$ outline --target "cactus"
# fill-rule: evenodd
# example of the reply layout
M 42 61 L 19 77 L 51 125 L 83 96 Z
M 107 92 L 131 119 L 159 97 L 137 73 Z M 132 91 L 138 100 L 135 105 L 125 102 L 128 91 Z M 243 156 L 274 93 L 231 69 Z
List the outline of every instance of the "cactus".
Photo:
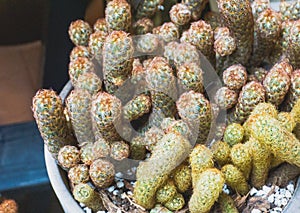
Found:
M 299 99 L 300 95 L 300 70 L 295 70 L 291 75 L 291 82 L 288 94 L 287 105 L 288 110 L 291 110 L 292 108 L 295 104 L 298 99 Z
M 81 183 L 77 185 L 76 184 L 73 190 L 73 195 L 75 199 L 79 202 L 84 204 L 91 209 L 96 212 L 101 210 L 105 210 L 105 208 L 103 204 L 102 199 L 99 193 L 96 192 L 91 186 L 86 183 Z
M 151 107 L 151 102 L 150 97 L 144 94 L 142 94 L 137 96 L 127 103 L 126 104 L 123 108 L 123 110 L 124 118 L 130 120 L 130 121 L 133 120 L 137 119 L 143 115 L 149 112 Z
M 244 129 L 240 124 L 236 123 L 231 123 L 233 124 L 230 124 L 226 127 L 223 138 L 224 142 L 228 143 L 231 147 L 234 146 L 234 145 L 242 142 L 244 137 Z
M 202 172 L 203 172 L 209 168 L 213 168 L 214 164 L 213 160 L 213 156 L 212 152 L 208 148 L 203 145 L 198 144 L 198 145 L 195 146 L 190 155 L 190 157 L 189 159 L 192 173 L 192 178 L 193 188 L 195 188 L 196 184 L 197 184 Z
M 173 173 L 173 177 L 174 183 L 177 188 L 178 191 L 182 193 L 186 192 L 191 186 L 192 184 L 192 177 L 191 170 L 188 164 L 187 163 L 183 163 L 177 167 L 174 171 Z
M 292 27 L 291 25 L 290 31 L 288 35 L 287 42 L 287 48 L 286 53 L 294 69 L 299 69 L 300 67 L 300 63 L 298 59 L 299 59 L 300 55 L 300 20 L 296 20 L 298 21 L 293 22 Z
M 113 0 L 109 2 L 108 2 L 106 6 L 105 13 L 105 18 L 107 27 L 110 32 L 116 30 L 129 32 L 129 31 L 131 24 L 131 9 L 130 4 L 128 4 L 126 0 Z
M 292 132 L 294 129 L 296 125 L 296 123 L 293 117 L 290 113 L 286 112 L 280 112 L 278 115 L 277 119 L 280 123 L 282 127 L 286 128 L 289 132 Z
M 233 54 L 229 56 L 230 61 L 229 65 L 232 65 L 234 63 L 241 63 L 242 65 L 246 65 L 251 55 L 253 42 L 254 28 L 254 24 L 250 1 L 238 0 L 218 0 L 218 6 L 220 13 L 220 15 L 224 23 L 229 29 L 236 42 L 237 49 Z
M 174 55 L 174 62 L 176 66 L 177 70 L 181 65 L 194 63 L 197 64 L 200 68 L 200 56 L 198 51 L 197 48 L 189 43 L 182 43 L 176 46 L 175 44 L 175 51 L 177 51 L 173 53 Z M 173 50 L 174 52 L 174 49 Z
M 144 1 L 138 5 L 136 16 L 137 19 L 140 19 L 144 17 L 148 17 L 149 18 L 153 16 L 158 9 L 158 6 L 162 4 L 163 4 L 164 0 L 146 0 Z
M 132 61 L 133 63 L 132 57 L 134 49 L 132 40 L 126 32 L 122 31 L 114 31 L 109 34 L 106 38 L 103 48 L 103 65 L 104 69 L 103 71 L 104 79 L 107 83 L 106 88 L 109 93 L 114 93 L 124 82 L 129 76 L 131 72 L 132 68 Z
M 165 133 L 173 132 L 173 133 L 182 135 L 184 137 L 188 139 L 192 136 L 192 134 L 188 126 L 184 121 L 180 120 L 175 120 L 172 122 L 164 129 Z
M 266 100 L 271 103 L 277 106 L 281 104 L 283 102 L 284 98 L 287 93 L 289 89 L 290 83 L 290 78 L 289 74 L 285 71 L 285 69 L 278 64 L 279 65 L 274 65 L 273 67 L 268 73 L 265 78 L 263 82 L 263 85 L 266 91 Z
M 93 26 L 94 33 L 95 32 L 101 31 L 103 32 L 107 32 L 109 31 L 108 28 L 105 18 L 100 18 L 98 19 L 97 19 Z
M 147 147 L 150 151 L 153 150 L 154 146 L 160 141 L 165 134 L 163 130 L 155 126 L 153 126 L 145 132 L 145 135 L 144 142 Z
M 179 135 L 173 133 L 169 133 L 164 135 L 154 148 L 151 157 L 146 161 L 142 163 L 138 166 L 136 175 L 137 179 L 136 184 L 134 190 L 134 198 L 137 203 L 145 208 L 150 209 L 154 207 L 155 203 L 155 196 L 156 192 L 164 183 L 168 178 L 168 176 L 187 156 L 191 147 L 189 141 L 183 137 Z
M 146 149 L 144 141 L 144 138 L 140 136 L 137 136 L 133 138 L 130 143 L 130 158 L 136 160 L 144 160 L 146 156 Z
M 233 199 L 232 199 L 230 195 L 228 195 L 223 192 L 224 193 L 221 193 L 218 199 L 218 204 L 219 202 L 222 213 L 239 213 L 239 212 L 236 206 L 235 207 L 235 203 Z
M 77 89 L 80 89 L 85 90 L 90 93 L 91 97 L 92 96 L 96 94 L 100 91 L 102 90 L 102 82 L 101 80 L 95 73 L 91 72 L 86 72 L 88 73 L 84 73 L 79 76 L 78 79 L 76 86 Z
M 43 89 L 38 91 L 35 95 L 32 100 L 32 108 L 33 114 L 39 130 L 44 141 L 48 149 L 55 159 L 56 158 L 60 148 L 66 145 L 74 143 L 75 140 L 72 134 L 71 130 L 68 126 L 66 118 L 64 114 L 64 110 L 61 98 L 52 90 Z
M 124 159 L 129 157 L 130 154 L 129 145 L 123 141 L 116 141 L 111 144 L 111 149 L 110 156 L 114 159 L 118 161 L 120 161 Z
M 169 210 L 173 211 L 177 211 L 183 208 L 185 204 L 185 201 L 183 195 L 177 192 L 173 197 L 173 198 L 165 203 L 165 208 L 166 206 Z
M 68 177 L 71 183 L 77 185 L 75 184 L 83 183 L 87 183 L 89 180 L 89 170 L 87 165 L 83 164 L 77 164 L 77 165 L 71 168 L 68 172 Z
M 208 100 L 201 93 L 197 93 L 193 91 L 189 91 L 182 94 L 176 103 L 178 112 L 182 120 L 188 124 L 192 132 L 197 134 L 198 138 L 197 139 L 197 143 L 205 143 L 206 140 L 209 133 L 212 119 L 212 111 L 211 106 Z
M 94 135 L 92 129 L 92 123 L 90 111 L 91 107 L 91 101 L 92 97 L 91 96 L 87 91 L 83 90 L 73 90 L 69 95 L 66 100 L 66 108 L 77 140 L 80 145 L 84 142 L 94 142 Z
M 69 59 L 71 60 L 69 61 L 72 61 L 78 58 L 79 57 L 91 58 L 91 54 L 89 48 L 85 46 L 75 46 L 70 53 Z
M 135 35 L 145 35 L 143 34 L 151 33 L 154 27 L 154 24 L 152 20 L 148 18 L 143 18 L 138 20 L 133 24 L 133 28 Z
M 87 46 L 89 37 L 92 32 L 92 29 L 88 23 L 82 20 L 78 20 L 71 22 L 71 23 L 69 27 L 68 33 L 71 40 L 76 46 L 81 46 L 79 45 L 86 46 Z
M 80 153 L 77 147 L 76 146 L 66 145 L 59 150 L 57 159 L 59 164 L 62 165 L 60 166 L 66 170 L 67 170 L 79 164 L 80 160 Z
M 228 35 L 220 37 L 214 41 L 214 49 L 217 54 L 217 59 L 221 57 L 228 56 L 232 54 L 236 49 L 236 44 L 235 40 L 232 36 Z
M 209 11 L 204 14 L 204 21 L 210 24 L 213 30 L 217 29 L 216 28 L 221 26 L 222 25 L 220 17 L 220 14 L 217 12 L 211 11 Z
M 215 101 L 218 106 L 222 109 L 229 109 L 235 106 L 238 100 L 238 95 L 235 91 L 230 89 L 227 87 L 220 87 L 222 88 L 218 89 L 215 95 Z
M 150 54 L 151 53 L 153 54 L 158 49 L 160 42 L 159 37 L 156 35 L 149 33 L 147 33 L 137 38 L 136 45 L 136 50 L 142 53 L 146 53 Z
M 111 141 L 118 140 L 120 137 L 115 127 L 119 124 L 120 120 L 121 112 L 121 101 L 116 97 L 107 93 L 103 92 L 100 92 L 95 95 L 93 100 L 92 103 L 91 111 L 94 133 L 94 134 L 96 138 L 97 139 L 102 137 L 108 141 Z
M 93 162 L 90 166 L 89 173 L 91 179 L 95 186 L 101 188 L 105 188 L 111 185 L 114 179 L 115 172 L 114 165 L 108 161 L 103 159 L 98 159 L 94 161 Z
M 169 179 L 164 185 L 157 190 L 156 195 L 156 201 L 159 203 L 164 204 L 171 200 L 177 192 L 176 186 L 175 185 L 173 181 Z
M 197 20 L 201 17 L 202 11 L 203 11 L 205 7 L 208 2 L 208 0 L 182 0 L 182 4 L 185 4 L 192 13 L 192 16 L 193 20 Z
M 246 144 L 242 144 L 238 143 L 240 144 L 236 144 L 231 148 L 231 152 L 230 154 L 233 165 L 239 169 L 243 174 L 246 179 L 247 180 L 248 180 L 251 172 L 252 166 L 251 150 L 249 148 Z
M 92 72 L 94 72 L 94 65 L 90 59 L 83 57 L 79 57 L 69 62 L 69 69 L 68 73 L 73 86 L 77 88 L 77 84 L 79 76 L 85 73 Z
M 269 149 L 275 157 L 288 162 L 288 163 L 293 164 L 300 167 L 300 154 L 299 156 L 300 148 L 300 143 L 298 139 L 290 132 L 281 126 L 280 122 L 274 118 L 268 115 L 261 115 L 256 118 L 251 126 L 251 135 L 257 139 Z
M 242 172 L 236 167 L 231 164 L 226 164 L 228 165 L 223 166 L 221 170 L 224 176 L 225 182 L 238 193 L 242 195 L 246 195 L 249 192 L 250 188 Z
M 167 42 L 175 41 L 175 40 L 179 39 L 180 34 L 179 31 L 178 27 L 173 23 L 171 22 L 166 22 L 160 27 L 157 33 L 166 43 Z M 152 32 L 155 34 L 157 34 L 156 33 Z
M 93 143 L 92 153 L 93 151 L 94 160 L 101 158 L 106 158 L 110 153 L 110 148 L 111 150 L 110 144 L 109 142 L 102 138 L 100 138 Z
M 88 48 L 89 47 L 91 54 L 95 57 L 93 58 L 97 59 L 100 63 L 102 59 L 102 50 L 106 37 L 108 34 L 107 32 L 101 31 L 97 31 L 93 33 L 89 36 Z
M 251 181 L 251 185 L 257 188 L 261 188 L 266 182 L 268 176 L 268 172 L 270 168 L 271 158 L 271 154 L 267 147 L 254 138 L 251 138 L 245 143 L 249 146 L 252 158 L 252 162 Z
M 172 211 L 171 211 L 165 207 L 159 204 L 156 204 L 154 208 L 150 210 L 150 213 L 172 213 Z
M 173 5 L 170 11 L 169 12 L 171 21 L 175 24 L 178 25 L 183 25 L 188 24 L 191 18 L 191 11 L 188 6 L 182 3 L 178 3 L 178 4 Z
M 235 90 L 239 90 L 246 84 L 247 78 L 247 72 L 245 67 L 240 64 L 236 64 L 229 67 L 223 72 L 223 80 L 225 85 L 230 89 Z
M 264 11 L 270 7 L 270 1 L 268 0 L 254 0 L 251 5 L 252 9 L 253 17 L 254 17 L 254 21 L 256 21 L 257 20 L 259 15 Z
M 199 178 L 194 188 L 194 191 L 190 199 L 189 204 L 189 209 L 191 213 L 209 212 L 209 211 L 215 202 L 218 198 L 222 191 L 223 186 L 225 182 L 223 175 L 218 169 L 212 168 L 213 169 L 208 169 L 203 172 L 199 175 Z
M 231 149 L 227 142 L 220 141 L 216 141 L 216 142 L 212 144 L 211 149 L 211 153 L 212 151 L 214 161 L 218 163 L 219 166 L 222 166 L 231 162 L 230 153 L 231 153 Z
M 260 83 L 253 81 L 251 81 L 245 85 L 239 95 L 238 103 L 237 104 L 234 111 L 234 116 L 233 120 L 237 121 L 238 122 L 244 122 L 248 117 L 257 104 L 258 104 L 265 101 L 265 91 L 264 87 Z
M 80 158 L 83 163 L 87 165 L 90 165 L 93 161 L 94 159 L 95 161 L 95 156 L 93 152 L 93 147 L 94 143 L 92 142 L 86 142 L 82 144 L 81 143 L 80 152 Z
M 259 66 L 264 59 L 271 53 L 272 49 L 276 43 L 280 38 L 281 28 L 281 18 L 279 14 L 273 10 L 269 8 L 266 9 L 259 14 L 257 19 L 255 22 L 255 39 L 254 43 L 252 56 L 249 62 L 253 65 Z
M 4 199 L 0 204 L 0 212 L 7 213 L 18 213 L 18 205 L 16 201 L 12 199 Z

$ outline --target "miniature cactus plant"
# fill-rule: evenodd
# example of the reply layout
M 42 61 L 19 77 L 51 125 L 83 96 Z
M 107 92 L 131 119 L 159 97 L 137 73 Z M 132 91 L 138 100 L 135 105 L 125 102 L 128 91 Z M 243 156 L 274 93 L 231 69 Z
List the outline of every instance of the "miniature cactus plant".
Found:
M 92 29 L 88 23 L 82 20 L 77 20 L 72 22 L 71 23 L 68 31 L 71 41 L 77 46 L 81 46 L 79 45 L 87 46 L 89 37 L 92 32 Z

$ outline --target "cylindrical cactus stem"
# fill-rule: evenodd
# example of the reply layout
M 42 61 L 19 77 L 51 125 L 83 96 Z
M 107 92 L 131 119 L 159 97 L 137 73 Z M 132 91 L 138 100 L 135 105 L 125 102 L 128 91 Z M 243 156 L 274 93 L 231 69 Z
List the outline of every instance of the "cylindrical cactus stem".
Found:
M 247 71 L 245 67 L 243 65 L 239 64 L 234 64 L 236 65 L 232 65 L 226 69 L 223 73 L 223 80 L 225 85 L 230 89 L 239 91 L 246 83 L 247 79 Z
M 289 132 L 292 132 L 294 129 L 296 125 L 296 123 L 292 115 L 290 114 L 292 113 L 284 112 L 280 112 L 278 115 L 277 119 L 280 123 L 282 127 L 286 128 Z
M 236 206 L 235 207 L 235 203 L 234 201 L 231 197 L 231 196 L 226 194 L 223 192 L 222 192 L 219 197 L 218 200 L 218 204 L 219 202 L 222 213 L 239 213 L 239 212 Z
M 177 190 L 173 180 L 169 179 L 164 185 L 157 190 L 156 195 L 156 201 L 162 204 L 164 204 L 171 200 L 175 195 L 177 192 Z
M 206 56 L 213 66 L 215 66 L 215 54 L 213 49 L 214 47 L 214 40 L 213 31 L 210 25 L 204 21 L 200 20 L 196 22 L 193 22 L 188 30 L 188 39 L 190 43 L 197 47 L 198 51 L 199 49 L 203 55 Z
M 253 0 L 251 4 L 252 10 L 254 21 L 256 20 L 261 13 L 270 7 L 270 1 L 268 0 Z
M 186 5 L 189 9 L 191 11 L 191 15 L 193 20 L 199 20 L 200 16 L 201 18 L 202 13 L 205 8 L 205 7 L 208 2 L 208 0 L 182 0 L 181 3 Z
M 175 24 L 180 26 L 183 25 L 188 24 L 191 18 L 191 11 L 188 6 L 182 3 L 178 3 L 178 4 L 173 5 L 170 11 L 169 12 L 171 21 Z
M 94 160 L 101 158 L 106 158 L 110 153 L 110 148 L 111 150 L 110 144 L 109 142 L 102 138 L 100 138 L 93 143 L 92 153 L 93 151 Z
M 155 204 L 155 196 L 156 192 L 164 183 L 167 179 L 170 173 L 182 162 L 186 159 L 190 151 L 191 147 L 189 141 L 183 137 L 177 134 L 172 133 L 168 133 L 159 141 L 152 152 L 152 154 L 148 161 L 143 162 L 138 166 L 136 175 L 137 181 L 134 190 L 134 198 L 137 203 L 147 209 L 153 208 Z
M 179 39 L 180 34 L 178 26 L 177 26 L 172 22 L 167 22 L 165 23 L 158 28 L 160 29 L 156 32 L 157 31 L 153 31 L 153 34 L 157 34 L 166 42 L 170 42 Z
M 118 133 L 117 134 L 116 126 L 120 125 L 121 111 L 121 101 L 116 97 L 107 93 L 103 92 L 99 92 L 98 94 L 94 96 L 94 98 L 92 102 L 91 112 L 94 132 L 96 139 L 103 137 L 105 139 L 110 142 L 113 141 L 120 139 L 120 137 Z
M 265 89 L 266 93 L 266 100 L 271 103 L 277 106 L 280 105 L 283 101 L 289 89 L 291 83 L 289 74 L 285 71 L 284 67 L 280 66 L 280 64 L 277 64 L 273 66 L 273 67 L 268 73 L 265 78 L 263 82 L 263 85 Z
M 74 86 L 76 89 L 79 76 L 85 73 L 92 72 L 94 72 L 94 65 L 90 59 L 83 57 L 79 57 L 75 59 L 71 61 L 70 61 L 68 69 L 69 76 L 73 86 Z
M 75 88 L 80 89 L 82 89 L 88 91 L 90 94 L 92 96 L 101 91 L 102 87 L 102 82 L 101 80 L 95 73 L 91 72 L 81 74 L 78 78 L 78 80 Z
M 92 96 L 85 90 L 74 89 L 69 95 L 66 100 L 66 107 L 68 114 L 69 118 L 70 118 L 75 135 L 77 140 L 80 145 L 84 142 L 94 142 L 94 136 L 92 128 L 91 112 L 90 114 Z
M 77 184 L 81 183 L 85 183 L 89 181 L 89 169 L 87 165 L 83 164 L 77 164 L 77 165 L 71 168 L 68 172 L 68 177 L 71 183 L 76 185 Z
M 188 139 L 192 136 L 192 134 L 189 127 L 187 126 L 189 125 L 182 120 L 174 120 L 164 129 L 165 133 L 173 132 L 174 133 L 179 134 Z
M 225 142 L 232 147 L 233 146 L 237 144 L 242 142 L 244 138 L 244 131 L 245 133 L 243 126 L 237 123 L 231 123 L 226 127 L 223 138 L 224 142 Z
M 288 106 L 286 106 L 289 111 L 292 109 L 298 99 L 299 99 L 300 95 L 300 69 L 296 70 L 291 74 L 291 82 L 288 94 L 287 105 Z
M 81 183 L 77 185 L 76 184 L 73 190 L 73 195 L 75 199 L 79 202 L 84 204 L 91 209 L 96 212 L 98 211 L 105 210 L 102 199 L 99 193 L 94 190 L 89 184 L 85 183 Z
M 146 0 L 142 2 L 138 5 L 136 16 L 137 20 L 138 19 L 146 17 L 150 18 L 155 14 L 158 9 L 158 6 L 162 4 L 163 4 L 164 0 Z
M 194 191 L 191 198 L 189 202 L 189 209 L 191 213 L 201 213 L 208 212 L 217 200 L 222 191 L 223 186 L 225 182 L 223 174 L 218 169 L 212 168 L 206 170 L 199 175 L 199 178 L 196 184 L 195 183 Z
M 154 25 L 153 21 L 151 19 L 147 18 L 141 18 L 143 19 L 138 19 L 133 25 L 133 30 L 136 36 L 137 35 L 143 35 L 149 33 L 151 33 L 153 29 Z
M 215 95 L 215 101 L 218 106 L 222 109 L 229 109 L 235 106 L 238 100 L 238 94 L 236 91 L 232 90 L 227 87 L 220 87 L 222 88 L 218 89 Z
M 93 147 L 94 143 L 92 142 L 85 142 L 81 144 L 80 151 L 80 158 L 81 160 L 84 164 L 89 165 L 95 160 L 94 152 L 93 151 Z
M 137 136 L 133 138 L 130 143 L 130 158 L 136 160 L 144 160 L 146 156 L 146 149 L 145 145 L 144 138 L 140 136 Z
M 281 28 L 281 18 L 279 14 L 273 10 L 269 8 L 259 14 L 257 19 L 255 22 L 255 39 L 254 43 L 252 56 L 250 60 L 250 63 L 255 66 L 259 66 L 264 59 L 271 53 L 272 49 L 276 43 L 280 38 Z
M 71 22 L 71 23 L 69 27 L 68 33 L 71 40 L 76 46 L 81 46 L 79 45 L 86 46 L 87 46 L 89 37 L 92 32 L 92 29 L 88 23 L 82 20 L 78 20 Z
M 126 32 L 122 31 L 114 31 L 109 34 L 106 38 L 103 48 L 103 67 L 104 67 L 103 71 L 104 79 L 107 83 L 106 88 L 110 93 L 113 93 L 127 80 L 131 73 L 133 60 L 132 59 L 134 49 L 133 46 L 133 42 L 131 38 Z
M 267 147 L 263 144 L 257 140 L 253 138 L 251 138 L 245 143 L 248 145 L 251 152 L 252 160 L 251 182 L 252 186 L 259 188 L 260 188 L 267 183 L 266 182 L 268 176 L 268 172 L 270 168 L 271 158 L 271 154 Z
M 238 193 L 242 195 L 246 195 L 249 192 L 250 188 L 242 172 L 236 167 L 231 164 L 226 164 L 228 165 L 223 166 L 221 170 L 224 176 L 225 182 L 231 187 Z
M 151 107 L 151 101 L 150 97 L 144 94 L 141 94 L 135 97 L 123 106 L 123 114 L 124 118 L 129 120 L 130 121 L 137 119 L 143 115 L 149 112 Z
M 173 197 L 174 198 L 172 198 L 164 204 L 169 210 L 174 211 L 178 211 L 183 208 L 185 204 L 185 200 L 182 194 L 181 194 L 177 192 Z
M 195 146 L 191 153 L 189 159 L 192 173 L 192 179 L 193 187 L 195 187 L 202 172 L 209 168 L 214 168 L 213 155 L 210 149 L 203 145 L 198 144 L 198 145 Z
M 286 54 L 295 70 L 300 68 L 299 56 L 300 58 L 300 20 L 296 20 L 298 21 L 294 21 L 293 25 L 291 26 L 289 35 L 288 36 L 288 40 Z
M 171 211 L 167 208 L 163 206 L 160 204 L 156 204 L 154 208 L 150 210 L 150 213 L 172 213 L 172 211 Z
M 213 156 L 214 161 L 216 161 L 220 167 L 231 162 L 230 154 L 231 150 L 229 145 L 228 144 L 228 143 L 221 141 L 216 141 L 216 142 L 212 144 L 211 149 Z
M 109 2 L 108 1 L 105 11 L 105 18 L 107 27 L 110 32 L 116 30 L 120 30 L 124 31 L 129 32 L 129 31 L 131 24 L 131 7 L 129 3 L 128 4 L 126 0 L 113 0 Z
M 67 123 L 61 98 L 53 90 L 49 90 L 43 89 L 45 90 L 39 90 L 33 98 L 32 103 L 32 108 L 33 114 L 39 130 L 43 139 L 45 144 L 46 144 L 48 149 L 52 155 L 56 158 L 58 153 L 59 149 L 65 145 L 71 144 L 75 142 L 75 138 L 73 136 L 72 132 Z
M 146 146 L 148 150 L 152 151 L 156 144 L 160 141 L 161 141 L 162 137 L 165 135 L 164 131 L 156 126 L 153 126 L 150 128 L 145 132 L 144 143 Z
M 77 147 L 76 146 L 66 145 L 59 150 L 58 157 L 57 157 L 59 165 L 66 170 L 67 170 L 79 164 L 80 160 L 80 153 Z
M 91 53 L 98 62 L 98 63 L 102 63 L 102 50 L 106 37 L 109 34 L 106 32 L 102 31 L 98 31 L 93 33 L 92 33 L 89 38 L 88 48 L 89 47 Z
M 245 85 L 239 95 L 238 102 L 234 110 L 233 116 L 233 120 L 237 122 L 244 122 L 248 117 L 257 104 L 258 104 L 265 101 L 265 90 L 262 84 L 254 81 L 251 81 Z
M 75 46 L 70 53 L 69 59 L 71 60 L 69 61 L 72 61 L 78 58 L 79 57 L 91 58 L 92 57 L 89 49 L 87 48 L 89 47 L 83 46 Z
M 173 179 L 176 186 L 178 190 L 178 191 L 183 193 L 187 191 L 191 186 L 192 184 L 192 180 L 191 169 L 188 164 L 184 162 L 175 169 L 173 173 Z
M 222 25 L 220 15 L 218 12 L 210 11 L 209 11 L 204 14 L 204 21 L 205 21 L 210 24 L 213 30 L 215 30 L 217 27 L 221 27 Z
M 98 18 L 94 24 L 93 27 L 94 32 L 100 31 L 107 32 L 108 32 L 108 28 L 105 18 Z
M 224 21 L 224 23 L 229 29 L 236 41 L 237 45 L 237 49 L 233 54 L 229 56 L 231 63 L 235 63 L 237 62 L 243 64 L 241 65 L 246 65 L 251 55 L 252 51 L 253 40 L 254 34 L 254 24 L 251 6 L 250 1 L 238 0 L 218 0 L 218 6 L 222 20 Z
M 89 174 L 92 181 L 97 187 L 103 188 L 107 187 L 111 185 L 114 179 L 115 172 L 114 165 L 110 162 L 104 159 L 98 159 L 94 161 L 93 162 L 90 167 Z
M 203 94 L 194 92 L 195 91 L 190 91 L 182 94 L 176 103 L 178 112 L 182 120 L 188 124 L 190 128 L 194 138 L 195 138 L 197 143 L 205 143 L 209 134 L 212 120 L 212 111 L 210 102 L 205 98 Z
M 243 174 L 246 179 L 247 180 L 248 180 L 251 172 L 252 166 L 251 150 L 249 148 L 246 144 L 242 144 L 241 143 L 234 145 L 231 149 L 231 154 L 230 154 L 233 165 L 237 167 Z
M 298 166 L 300 166 L 300 154 L 299 156 L 300 148 L 300 143 L 298 139 L 290 132 L 288 130 L 281 126 L 280 122 L 274 118 L 268 115 L 264 115 L 258 116 L 254 120 L 251 126 L 251 135 L 254 137 L 267 147 L 272 152 L 274 156 L 286 161 L 291 164 Z
M 111 149 L 110 156 L 114 159 L 118 161 L 120 161 L 124 159 L 129 157 L 130 153 L 129 145 L 126 142 L 122 141 L 116 141 L 111 144 Z

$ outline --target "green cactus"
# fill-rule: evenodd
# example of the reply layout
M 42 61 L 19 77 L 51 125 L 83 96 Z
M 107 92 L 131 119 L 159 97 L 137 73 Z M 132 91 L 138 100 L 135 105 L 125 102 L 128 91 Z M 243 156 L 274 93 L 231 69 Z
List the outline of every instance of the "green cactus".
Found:
M 105 13 L 105 18 L 107 27 L 110 32 L 116 30 L 120 30 L 124 31 L 129 32 L 129 31 L 131 24 L 131 8 L 130 4 L 128 4 L 126 0 L 113 0 L 109 2 L 108 2 L 106 6 Z
M 192 183 L 192 178 L 191 169 L 187 163 L 183 163 L 180 165 L 174 170 L 173 175 L 173 179 L 176 186 L 179 192 L 183 193 L 185 192 L 191 187 Z
M 221 170 L 224 176 L 225 182 L 238 193 L 242 195 L 246 195 L 249 192 L 250 188 L 242 172 L 236 167 L 231 164 L 226 164 L 228 165 L 223 166 Z
M 227 87 L 220 87 L 222 88 L 218 89 L 215 95 L 215 101 L 218 106 L 222 109 L 228 109 L 233 108 L 236 104 L 238 100 L 238 94 L 236 91 L 232 90 Z
M 79 57 L 75 59 L 71 61 L 70 61 L 68 69 L 69 76 L 73 86 L 77 88 L 77 84 L 79 76 L 85 73 L 92 72 L 94 72 L 94 65 L 90 59 L 83 57 Z
M 171 200 L 175 195 L 177 192 L 177 190 L 173 180 L 169 179 L 164 185 L 157 190 L 156 195 L 156 201 L 159 203 L 164 204 Z
M 149 33 L 151 33 L 153 29 L 154 25 L 153 21 L 151 19 L 147 18 L 140 18 L 142 19 L 139 19 L 133 24 L 133 28 L 135 35 L 143 35 Z
M 86 72 L 88 73 L 84 73 L 79 76 L 78 79 L 76 86 L 77 89 L 80 89 L 88 91 L 90 94 L 92 96 L 96 94 L 100 91 L 102 90 L 102 82 L 101 80 L 95 73 L 91 72 Z
M 231 153 L 231 149 L 227 142 L 220 141 L 216 141 L 216 142 L 212 144 L 211 149 L 211 153 L 212 151 L 214 161 L 218 163 L 219 166 L 222 166 L 231 162 L 230 153 Z
M 102 31 L 104 32 L 108 32 L 108 28 L 105 18 L 98 18 L 94 24 L 93 26 L 94 32 Z
M 130 121 L 138 119 L 140 117 L 145 114 L 149 112 L 151 107 L 151 101 L 150 97 L 144 94 L 142 94 L 135 97 L 124 105 L 123 108 L 123 112 L 124 118 L 129 120 Z
M 89 36 L 89 39 L 88 46 L 91 53 L 94 57 L 94 58 L 98 60 L 98 62 L 102 62 L 102 49 L 106 38 L 108 34 L 107 32 L 101 31 L 97 31 L 93 33 Z
M 76 46 L 81 46 L 79 45 L 86 46 L 87 46 L 89 37 L 92 32 L 92 29 L 88 23 L 82 20 L 78 20 L 71 22 L 71 23 L 69 27 L 68 32 L 70 39 Z
M 124 159 L 129 157 L 130 153 L 130 149 L 128 144 L 126 142 L 122 141 L 116 141 L 111 144 L 111 149 L 110 156 L 114 159 L 118 161 L 120 161 Z
M 136 18 L 139 19 L 144 17 L 148 17 L 149 18 L 153 16 L 156 12 L 158 10 L 158 6 L 162 4 L 163 4 L 164 0 L 146 0 L 139 4 L 139 5 L 137 9 Z
M 187 9 L 191 10 L 193 20 L 198 20 L 200 18 L 205 7 L 208 2 L 208 0 L 182 0 L 182 4 L 184 4 L 189 8 Z
M 224 192 L 222 193 L 221 193 L 218 199 L 218 202 L 220 205 L 222 213 L 239 213 L 239 212 L 236 206 L 235 207 L 235 203 L 234 201 L 231 197 L 231 196 L 224 193 Z
M 232 65 L 226 69 L 223 73 L 223 80 L 225 85 L 230 89 L 235 90 L 239 90 L 246 84 L 247 78 L 247 72 L 245 67 L 240 64 L 234 64 L 236 65 Z
M 185 201 L 183 195 L 177 192 L 173 197 L 173 198 L 168 201 L 164 204 L 169 210 L 173 211 L 177 211 L 183 208 L 185 204 Z
M 76 201 L 77 200 L 79 202 L 84 204 L 91 209 L 96 212 L 98 211 L 105 210 L 102 199 L 99 193 L 96 192 L 89 184 L 85 183 L 81 183 L 77 185 L 76 184 L 73 190 L 73 195 Z
M 83 163 L 87 165 L 90 165 L 91 164 L 94 159 L 95 161 L 95 156 L 93 151 L 93 147 L 94 143 L 92 142 L 84 142 L 86 143 L 82 143 L 80 149 L 80 158 Z
M 145 145 L 144 138 L 140 136 L 137 136 L 133 138 L 130 143 L 130 158 L 136 160 L 144 160 L 146 156 L 146 149 Z
M 224 142 L 228 143 L 231 147 L 234 146 L 234 145 L 242 142 L 244 137 L 244 131 L 245 133 L 243 126 L 237 123 L 231 123 L 226 127 L 223 138 Z
M 217 200 L 222 191 L 223 186 L 225 182 L 223 175 L 218 169 L 212 168 L 206 170 L 200 174 L 198 179 L 195 185 L 194 190 L 189 202 L 189 211 L 192 213 L 203 213 L 208 212 Z
M 70 181 L 72 184 L 87 183 L 89 180 L 89 169 L 87 165 L 83 164 L 77 164 L 77 165 L 71 168 L 68 172 L 68 177 Z
M 191 11 L 188 6 L 182 3 L 178 3 L 174 5 L 173 5 L 170 11 L 169 12 L 170 18 L 173 23 L 177 25 L 183 25 L 188 24 L 191 18 Z
M 79 57 L 91 58 L 91 54 L 89 49 L 87 48 L 89 47 L 83 46 L 75 46 L 70 53 L 69 59 L 71 60 L 69 61 L 72 61 Z
M 79 164 L 80 160 L 80 153 L 77 147 L 76 146 L 66 145 L 59 150 L 57 159 L 60 166 L 66 170 L 67 170 Z
M 246 144 L 244 144 L 238 143 L 240 144 L 236 144 L 231 148 L 231 152 L 230 154 L 233 165 L 237 167 L 243 174 L 246 179 L 247 180 L 248 180 L 251 172 L 252 166 L 252 162 L 251 151 Z

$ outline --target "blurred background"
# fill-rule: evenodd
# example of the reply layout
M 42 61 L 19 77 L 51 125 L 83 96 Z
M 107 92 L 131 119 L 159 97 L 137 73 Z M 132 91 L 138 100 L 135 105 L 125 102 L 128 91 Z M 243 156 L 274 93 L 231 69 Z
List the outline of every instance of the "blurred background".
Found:
M 59 93 L 68 79 L 68 73 L 69 53 L 73 46 L 68 37 L 68 27 L 71 21 L 78 19 L 85 19 L 92 25 L 98 17 L 103 16 L 103 0 L 4 0 L 0 0 L 0 95 L 1 99 L 0 105 L 0 201 L 4 198 L 14 199 L 19 204 L 19 212 L 63 212 L 49 182 L 45 166 L 43 151 L 43 143 L 32 116 L 31 105 L 32 98 L 39 88 L 51 88 Z

